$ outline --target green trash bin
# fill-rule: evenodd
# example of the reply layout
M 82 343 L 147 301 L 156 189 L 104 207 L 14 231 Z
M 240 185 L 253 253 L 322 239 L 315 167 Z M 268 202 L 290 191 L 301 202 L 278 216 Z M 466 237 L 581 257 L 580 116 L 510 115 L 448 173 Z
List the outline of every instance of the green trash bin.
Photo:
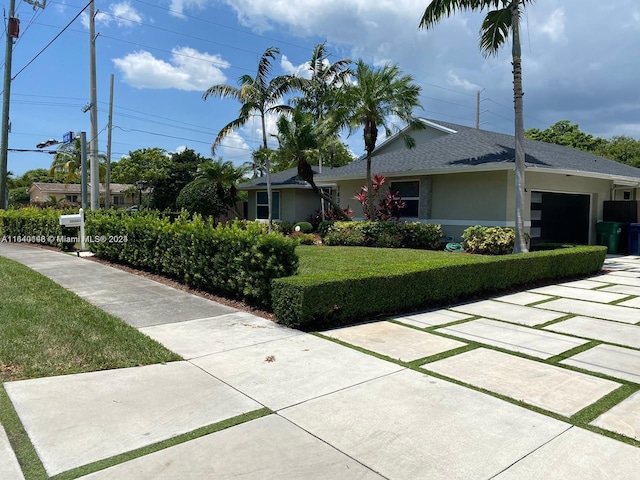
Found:
M 598 241 L 599 245 L 607 246 L 607 253 L 612 254 L 617 254 L 619 249 L 619 242 L 622 229 L 624 224 L 619 222 L 598 222 L 596 226 Z

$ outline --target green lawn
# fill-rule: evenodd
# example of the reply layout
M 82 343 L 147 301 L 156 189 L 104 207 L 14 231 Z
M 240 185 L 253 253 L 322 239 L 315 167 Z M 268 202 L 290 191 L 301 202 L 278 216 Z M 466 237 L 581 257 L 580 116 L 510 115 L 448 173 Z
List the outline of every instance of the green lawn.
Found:
M 179 356 L 120 320 L 100 310 L 38 273 L 18 263 L 0 257 L 0 382 L 13 380 L 117 368 L 179 360 Z
M 435 266 L 480 262 L 487 261 L 485 256 L 437 251 L 384 248 L 324 246 L 299 245 L 296 249 L 299 259 L 299 275 L 306 275 L 342 271 L 355 271 L 366 270 L 370 271 L 390 265 L 410 262 L 413 263 L 425 261 Z

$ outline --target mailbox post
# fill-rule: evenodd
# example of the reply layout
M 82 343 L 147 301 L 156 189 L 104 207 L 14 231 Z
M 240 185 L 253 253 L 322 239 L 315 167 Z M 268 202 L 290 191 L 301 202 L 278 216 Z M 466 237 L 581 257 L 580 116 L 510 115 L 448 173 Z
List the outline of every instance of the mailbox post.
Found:
M 85 249 L 85 243 L 84 220 L 84 212 L 81 207 L 78 214 L 61 215 L 59 221 L 60 226 L 73 227 L 79 227 L 80 229 L 81 250 L 84 251 Z

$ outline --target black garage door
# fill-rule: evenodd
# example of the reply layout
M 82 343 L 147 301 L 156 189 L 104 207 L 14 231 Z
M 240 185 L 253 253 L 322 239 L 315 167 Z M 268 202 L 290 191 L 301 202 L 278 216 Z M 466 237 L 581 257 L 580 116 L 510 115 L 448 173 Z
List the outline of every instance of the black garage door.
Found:
M 531 198 L 531 243 L 550 242 L 589 244 L 590 195 L 541 192 L 533 191 Z

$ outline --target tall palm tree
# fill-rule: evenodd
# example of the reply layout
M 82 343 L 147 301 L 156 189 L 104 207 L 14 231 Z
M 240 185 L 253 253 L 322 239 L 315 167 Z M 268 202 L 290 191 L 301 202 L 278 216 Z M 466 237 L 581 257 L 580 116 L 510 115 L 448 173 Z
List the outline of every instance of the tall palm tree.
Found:
M 274 47 L 268 47 L 259 60 L 256 76 L 244 75 L 238 78 L 238 87 L 223 84 L 215 85 L 206 90 L 202 97 L 205 101 L 210 97 L 230 98 L 239 101 L 241 105 L 238 117 L 230 122 L 220 130 L 212 145 L 212 154 L 215 154 L 215 149 L 228 134 L 246 124 L 250 119 L 252 115 L 259 115 L 261 122 L 263 142 L 263 148 L 267 149 L 266 115 L 270 113 L 281 113 L 291 109 L 289 105 L 280 104 L 284 96 L 292 92 L 301 83 L 295 77 L 288 75 L 279 76 L 269 79 L 272 68 L 272 62 L 280 50 Z M 271 232 L 272 226 L 272 191 L 270 177 L 270 160 L 266 156 L 265 172 L 266 176 L 268 203 L 268 231 Z
M 278 153 L 284 161 L 297 165 L 298 175 L 310 185 L 315 193 L 322 199 L 326 201 L 332 206 L 335 213 L 345 220 L 351 220 L 332 197 L 321 190 L 315 183 L 312 167 L 309 162 L 309 157 L 318 152 L 321 140 L 311 114 L 303 112 L 295 108 L 288 119 L 284 116 L 280 117 L 277 122 L 278 133 L 276 136 L 279 143 Z
M 372 153 L 376 146 L 379 128 L 383 128 L 387 136 L 401 129 L 392 121 L 399 120 L 415 130 L 425 129 L 425 125 L 412 115 L 414 108 L 420 107 L 419 96 L 421 88 L 413 82 L 412 76 L 402 74 L 398 66 L 387 64 L 380 68 L 371 67 L 362 60 L 358 60 L 354 80 L 338 93 L 338 102 L 332 112 L 337 125 L 348 127 L 350 134 L 362 127 L 366 156 L 366 179 L 368 192 L 370 217 L 375 219 L 371 170 Z M 415 141 L 408 133 L 402 135 L 408 148 L 415 147 Z
M 333 125 L 324 123 L 335 102 L 338 90 L 347 85 L 353 72 L 349 67 L 352 61 L 346 58 L 330 63 L 325 43 L 315 45 L 309 64 L 309 68 L 311 75 L 310 79 L 303 81 L 301 91 L 304 96 L 292 99 L 292 103 L 298 108 L 312 114 L 317 125 L 323 128 L 315 130 L 320 137 L 319 168 L 322 169 L 324 154 L 323 150 L 331 148 L 332 143 L 337 140 L 339 131 L 329 128 Z
M 61 145 L 55 153 L 49 172 L 50 177 L 58 174 L 63 174 L 65 183 L 79 182 L 81 174 L 81 146 L 80 139 L 75 139 L 74 141 Z M 99 167 L 99 182 L 104 181 L 106 174 L 106 157 L 103 153 L 98 156 L 100 162 Z M 87 170 L 90 171 L 90 158 L 87 156 Z
M 519 29 L 521 12 L 528 3 L 533 3 L 533 0 L 432 0 L 426 9 L 420 23 L 420 28 L 431 28 L 444 17 L 449 17 L 458 10 L 480 11 L 486 9 L 490 9 L 482 22 L 480 33 L 480 50 L 484 56 L 496 55 L 500 47 L 505 44 L 511 33 L 512 39 L 513 87 L 514 93 L 515 129 L 515 241 L 513 253 L 524 253 L 528 251 L 524 229 L 524 202 L 525 184 L 524 180 L 525 170 L 523 95 L 520 34 Z

